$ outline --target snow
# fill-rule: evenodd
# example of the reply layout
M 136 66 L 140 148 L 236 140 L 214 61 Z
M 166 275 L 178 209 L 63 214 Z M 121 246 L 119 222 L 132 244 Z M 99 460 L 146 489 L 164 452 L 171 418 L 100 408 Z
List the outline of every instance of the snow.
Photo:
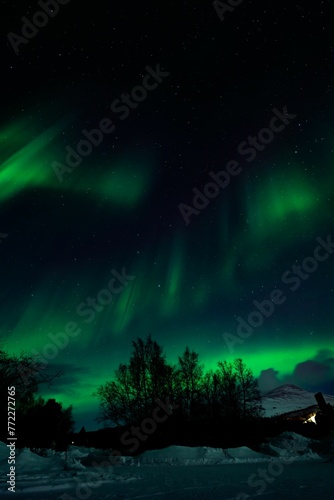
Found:
M 6 444 L 0 441 L 0 464 L 3 460 L 7 460 L 8 454 L 8 449 Z
M 77 488 L 89 488 L 93 498 L 110 498 L 111 491 L 120 493 L 117 498 L 151 498 L 150 494 L 145 494 L 144 484 L 152 492 L 152 497 L 159 494 L 163 496 L 175 487 L 177 491 L 182 491 L 182 498 L 191 498 L 192 489 L 206 494 L 196 498 L 217 498 L 216 496 L 210 497 L 212 488 L 224 489 L 226 485 L 233 489 L 241 487 L 236 477 L 241 474 L 247 486 L 249 467 L 268 467 L 283 458 L 297 464 L 301 462 L 313 465 L 323 461 L 320 455 L 312 450 L 315 441 L 288 431 L 269 441 L 266 451 L 257 452 L 246 447 L 224 449 L 205 447 L 170 446 L 164 449 L 147 451 L 136 457 L 122 457 L 122 465 L 107 468 L 105 458 L 101 465 L 101 456 L 106 454 L 106 450 L 98 450 L 91 448 L 70 447 L 67 455 L 49 450 L 43 457 L 27 449 L 17 450 L 16 461 L 16 493 L 21 499 L 28 500 L 55 498 L 61 499 L 63 494 L 67 493 L 63 500 L 71 500 L 85 495 Z M 6 444 L 0 442 L 0 466 L 1 478 L 5 478 L 10 469 L 7 463 L 8 451 Z M 0 479 L 0 495 L 9 494 L 6 479 Z M 181 486 L 179 478 L 187 477 L 189 486 Z M 102 467 L 96 468 L 91 465 L 93 460 Z M 159 478 L 164 484 L 157 484 L 153 477 Z M 231 477 L 235 477 L 236 484 L 231 484 Z M 90 457 L 89 465 L 83 465 L 82 461 L 87 464 L 87 457 Z M 138 496 L 139 489 L 143 493 Z M 237 474 L 232 469 L 240 471 Z M 285 464 L 285 468 L 292 467 Z
M 126 465 L 135 465 L 139 466 L 146 465 L 175 465 L 179 466 L 186 465 L 209 465 L 239 463 L 255 462 L 268 461 L 268 456 L 254 451 L 246 447 L 222 450 L 221 448 L 199 447 L 171 446 L 162 450 L 155 450 L 147 451 L 138 457 L 133 458 L 127 457 L 123 457 L 123 463 Z
M 274 452 L 281 458 L 287 458 L 291 460 L 305 461 L 310 460 L 317 460 L 321 459 L 318 453 L 315 453 L 312 448 L 316 446 L 317 441 L 309 438 L 307 438 L 292 432 L 285 432 L 272 439 L 268 447 Z

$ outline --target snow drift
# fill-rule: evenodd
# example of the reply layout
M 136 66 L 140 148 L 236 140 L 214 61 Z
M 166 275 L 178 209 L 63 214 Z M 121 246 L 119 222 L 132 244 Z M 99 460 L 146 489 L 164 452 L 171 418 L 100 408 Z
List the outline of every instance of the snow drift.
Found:
M 98 468 L 80 463 L 89 455 L 96 464 L 101 464 L 101 450 L 90 448 L 70 447 L 68 453 L 57 453 L 49 450 L 46 456 L 41 456 L 27 449 L 18 450 L 16 458 L 16 491 L 33 492 L 67 490 L 80 482 L 84 483 L 88 476 L 103 484 L 134 481 L 142 479 L 138 474 L 130 473 L 122 473 L 123 466 L 133 466 L 137 467 L 166 465 L 173 466 L 207 465 L 244 464 L 267 462 L 283 458 L 293 461 L 309 461 L 320 460 L 321 456 L 313 450 L 314 446 L 314 440 L 290 432 L 286 432 L 273 439 L 260 451 L 255 451 L 247 447 L 231 448 L 223 450 L 219 448 L 174 446 L 159 450 L 150 450 L 136 457 L 121 457 L 121 466 L 108 468 L 104 465 Z M 0 443 L 0 468 L 1 478 L 5 478 L 8 471 L 8 449 L 5 443 Z M 0 494 L 7 493 L 6 479 L 0 479 Z M 103 450 L 104 455 L 107 450 Z

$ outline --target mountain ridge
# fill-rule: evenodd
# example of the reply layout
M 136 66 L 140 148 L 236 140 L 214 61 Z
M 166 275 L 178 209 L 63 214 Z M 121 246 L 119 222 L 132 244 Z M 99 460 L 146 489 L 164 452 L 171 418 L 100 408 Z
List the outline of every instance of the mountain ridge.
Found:
M 280 415 L 298 410 L 302 410 L 313 406 L 318 411 L 318 405 L 313 392 L 305 390 L 298 386 L 291 384 L 282 384 L 282 385 L 270 391 L 263 395 L 262 404 L 265 411 L 265 416 L 268 417 Z M 334 396 L 332 395 L 324 394 L 325 401 L 333 406 L 334 406 Z

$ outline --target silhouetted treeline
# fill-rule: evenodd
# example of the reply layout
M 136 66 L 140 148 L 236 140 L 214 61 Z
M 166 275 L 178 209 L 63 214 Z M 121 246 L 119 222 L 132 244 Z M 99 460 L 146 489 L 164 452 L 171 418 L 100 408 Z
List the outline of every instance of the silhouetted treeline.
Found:
M 52 448 L 58 450 L 66 449 L 70 435 L 73 431 L 74 423 L 72 415 L 72 407 L 64 409 L 62 405 L 53 399 L 46 401 L 37 395 L 39 388 L 44 384 L 50 385 L 55 378 L 61 375 L 60 373 L 50 373 L 35 357 L 23 354 L 19 355 L 9 355 L 0 345 L 0 440 L 6 441 L 9 436 L 17 437 L 17 447 L 44 448 Z M 10 426 L 15 429 L 14 434 L 9 434 L 7 427 L 9 409 L 12 413 L 15 409 L 15 422 Z M 13 398 L 8 406 L 8 395 Z
M 257 418 L 262 415 L 261 398 L 257 381 L 250 370 L 239 357 L 232 362 L 222 361 L 218 363 L 216 370 L 205 371 L 203 366 L 199 361 L 199 354 L 186 347 L 182 355 L 178 357 L 177 365 L 169 365 L 162 347 L 148 335 L 146 341 L 140 338 L 132 343 L 132 350 L 128 364 L 120 364 L 115 373 L 114 379 L 100 386 L 95 394 L 100 399 L 100 414 L 97 420 L 113 425 L 121 426 L 140 423 L 144 419 L 150 417 L 157 406 L 157 399 L 169 405 L 173 419 L 189 423 L 219 418 L 245 420 Z

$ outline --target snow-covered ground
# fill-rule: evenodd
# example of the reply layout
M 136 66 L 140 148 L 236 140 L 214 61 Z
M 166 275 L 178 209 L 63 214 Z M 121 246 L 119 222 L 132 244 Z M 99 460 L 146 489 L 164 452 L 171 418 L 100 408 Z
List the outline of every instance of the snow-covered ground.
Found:
M 284 433 L 274 439 L 259 452 L 254 451 L 246 447 L 232 448 L 226 450 L 204 447 L 193 447 L 173 446 L 160 450 L 148 451 L 137 457 L 122 457 L 122 464 L 115 467 L 109 466 L 105 459 L 101 461 L 101 456 L 108 456 L 108 451 L 89 448 L 71 447 L 65 460 L 65 453 L 48 452 L 48 456 L 42 457 L 26 449 L 17 452 L 16 463 L 16 495 L 23 500 L 55 499 L 68 500 L 107 499 L 166 498 L 172 495 L 173 499 L 203 498 L 222 499 L 234 498 L 240 500 L 262 493 L 268 498 L 308 498 L 321 496 L 322 499 L 333 498 L 334 484 L 333 463 L 327 461 L 334 456 L 334 442 L 332 438 L 329 447 L 327 442 L 326 456 L 321 453 L 321 445 L 313 440 L 291 433 Z M 0 496 L 13 494 L 7 490 L 6 477 L 9 467 L 7 462 L 8 449 L 5 443 L 0 443 Z M 92 467 L 94 460 L 100 467 Z M 317 489 L 321 483 L 320 495 Z
M 191 466 L 182 468 L 165 466 L 157 467 L 144 466 L 138 470 L 138 479 L 127 482 L 105 482 L 97 488 L 90 487 L 83 481 L 82 488 L 78 490 L 76 485 L 63 490 L 50 489 L 40 492 L 33 490 L 15 494 L 14 498 L 21 500 L 130 500 L 138 499 L 153 500 L 242 500 L 256 498 L 267 500 L 303 500 L 310 499 L 333 500 L 334 482 L 333 463 L 303 463 L 297 462 L 286 466 L 280 474 L 275 476 L 276 471 L 265 467 L 259 467 L 259 464 L 250 464 L 218 466 Z M 132 468 L 126 466 L 123 474 L 132 474 Z M 3 499 L 11 498 L 4 494 Z M 268 478 L 263 480 L 263 474 Z
M 294 433 L 285 432 L 263 445 L 256 451 L 246 447 L 223 449 L 218 448 L 173 446 L 164 449 L 148 451 L 136 457 L 120 457 L 121 464 L 113 467 L 108 460 L 111 451 L 72 446 L 66 455 L 48 450 L 41 456 L 26 449 L 16 451 L 16 481 L 15 494 L 22 500 L 37 500 L 140 499 L 221 499 L 242 500 L 260 495 L 267 499 L 309 499 L 320 498 L 324 500 L 334 498 L 334 435 L 319 442 Z M 262 399 L 267 416 L 302 410 L 316 404 L 313 394 L 295 386 L 285 385 L 270 392 Z M 6 444 L 0 442 L 0 496 L 7 497 L 13 493 L 8 491 L 7 476 L 9 469 L 8 459 L 9 449 Z M 326 402 L 334 405 L 334 397 L 325 395 Z

